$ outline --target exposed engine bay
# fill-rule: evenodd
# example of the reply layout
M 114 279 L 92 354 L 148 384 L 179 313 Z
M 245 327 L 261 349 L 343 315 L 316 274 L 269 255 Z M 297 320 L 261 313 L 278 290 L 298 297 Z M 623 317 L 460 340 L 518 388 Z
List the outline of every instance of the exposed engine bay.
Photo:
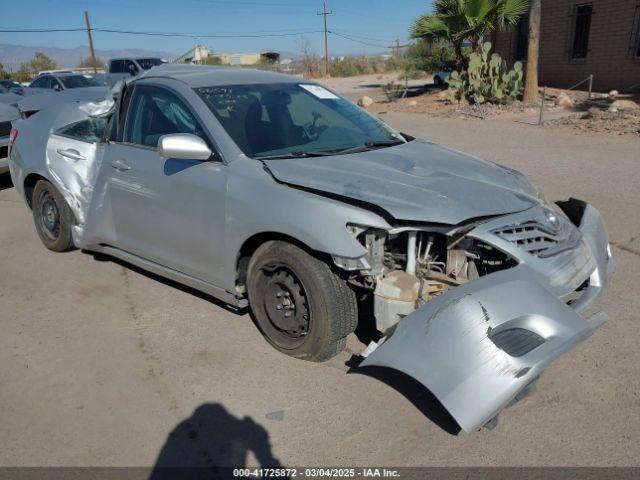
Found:
M 456 287 L 493 272 L 515 266 L 518 262 L 492 246 L 465 235 L 470 228 L 457 229 L 447 232 L 428 230 L 417 230 L 413 227 L 399 227 L 389 231 L 369 229 L 363 231 L 356 226 L 349 226 L 353 233 L 368 252 L 365 258 L 370 268 L 350 277 L 351 283 L 371 291 L 377 330 L 388 335 L 399 321 L 426 303 Z

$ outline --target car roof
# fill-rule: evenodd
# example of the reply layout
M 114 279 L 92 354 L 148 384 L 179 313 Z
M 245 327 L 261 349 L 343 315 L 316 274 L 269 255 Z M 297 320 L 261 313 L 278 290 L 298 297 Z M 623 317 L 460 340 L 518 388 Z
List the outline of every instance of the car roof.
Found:
M 146 71 L 135 80 L 137 81 L 154 78 L 169 78 L 182 81 L 192 88 L 227 85 L 271 83 L 298 83 L 302 80 L 297 77 L 266 71 L 254 69 L 242 68 L 180 64 L 163 64 Z
M 66 72 L 62 73 L 54 73 L 50 74 L 50 75 L 58 77 L 80 76 L 87 76 L 91 77 L 92 76 L 87 74 L 81 73 L 69 72 Z

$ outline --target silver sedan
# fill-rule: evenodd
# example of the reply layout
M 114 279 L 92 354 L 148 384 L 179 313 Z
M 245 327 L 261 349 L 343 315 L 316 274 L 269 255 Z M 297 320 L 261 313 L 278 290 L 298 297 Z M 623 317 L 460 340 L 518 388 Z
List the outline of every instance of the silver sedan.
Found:
M 363 353 L 364 365 L 391 367 L 414 377 L 432 391 L 467 433 L 485 424 L 537 379 L 548 364 L 596 330 L 606 319 L 605 313 L 583 314 L 603 291 L 615 268 L 602 219 L 595 207 L 576 199 L 548 204 L 521 173 L 397 132 L 336 93 L 316 83 L 277 74 L 239 69 L 164 65 L 154 69 L 124 85 L 111 105 L 68 104 L 64 108 L 46 109 L 15 124 L 18 133 L 9 152 L 13 183 L 33 212 L 36 229 L 45 246 L 57 252 L 78 248 L 107 254 L 212 295 L 238 308 L 249 306 L 266 341 L 285 354 L 312 361 L 325 361 L 339 352 L 359 322 L 370 322 L 378 334 Z

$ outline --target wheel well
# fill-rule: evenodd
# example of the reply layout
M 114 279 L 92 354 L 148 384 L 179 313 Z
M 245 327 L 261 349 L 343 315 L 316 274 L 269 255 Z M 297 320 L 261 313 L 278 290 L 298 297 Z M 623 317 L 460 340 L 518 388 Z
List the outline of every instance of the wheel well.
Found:
M 245 287 L 249 263 L 252 256 L 260 246 L 269 241 L 284 241 L 296 245 L 310 254 L 315 256 L 325 261 L 330 260 L 328 255 L 314 250 L 307 245 L 295 238 L 288 235 L 276 232 L 264 232 L 255 235 L 246 240 L 239 251 L 236 264 L 236 287 Z
M 46 178 L 38 174 L 29 174 L 24 181 L 24 193 L 27 204 L 32 209 L 32 203 L 33 191 L 37 182 L 40 180 L 47 180 Z

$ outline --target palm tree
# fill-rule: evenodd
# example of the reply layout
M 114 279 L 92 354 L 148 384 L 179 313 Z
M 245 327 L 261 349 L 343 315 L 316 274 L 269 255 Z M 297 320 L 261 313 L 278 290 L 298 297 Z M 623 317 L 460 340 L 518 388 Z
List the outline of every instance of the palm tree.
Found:
M 527 60 L 525 84 L 523 99 L 524 102 L 536 102 L 538 99 L 538 68 L 539 46 L 540 21 L 541 17 L 541 0 L 532 0 L 529 15 L 529 30 Z
M 464 40 L 469 41 L 474 50 L 479 51 L 480 47 L 480 40 L 488 31 L 502 30 L 516 25 L 520 16 L 528 11 L 529 0 L 436 0 L 434 7 L 434 13 L 419 17 L 411 26 L 410 31 L 412 38 L 423 38 L 429 40 L 442 40 L 452 43 L 459 69 L 464 62 L 462 47 Z

